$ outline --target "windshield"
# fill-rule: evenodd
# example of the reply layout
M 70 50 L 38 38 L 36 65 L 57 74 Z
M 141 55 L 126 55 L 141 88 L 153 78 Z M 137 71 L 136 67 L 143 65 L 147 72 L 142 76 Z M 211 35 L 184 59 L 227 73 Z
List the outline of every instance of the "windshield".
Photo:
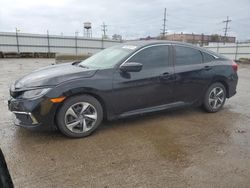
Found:
M 97 68 L 108 68 L 113 67 L 120 61 L 136 49 L 136 46 L 126 45 L 122 44 L 124 45 L 118 45 L 105 49 L 98 53 L 79 63 L 79 66 L 83 66 Z

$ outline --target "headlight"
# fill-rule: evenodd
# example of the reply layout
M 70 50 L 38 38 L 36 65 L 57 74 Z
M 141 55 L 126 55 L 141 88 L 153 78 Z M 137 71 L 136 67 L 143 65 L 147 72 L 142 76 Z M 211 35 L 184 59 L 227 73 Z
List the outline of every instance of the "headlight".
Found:
M 28 99 L 37 98 L 42 96 L 46 94 L 51 88 L 44 88 L 40 89 L 37 89 L 25 91 L 20 97 L 21 98 Z

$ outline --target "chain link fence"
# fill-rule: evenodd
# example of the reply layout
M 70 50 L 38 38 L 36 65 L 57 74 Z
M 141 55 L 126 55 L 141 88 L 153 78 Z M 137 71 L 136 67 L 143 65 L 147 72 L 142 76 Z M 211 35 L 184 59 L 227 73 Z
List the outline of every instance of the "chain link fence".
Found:
M 76 36 L 63 36 L 44 34 L 45 35 L 39 34 L 30 34 L 15 32 L 17 33 L 9 32 L 0 32 L 0 56 L 3 56 L 7 54 L 16 54 L 20 55 L 30 53 L 35 54 L 39 54 L 43 53 L 48 54 L 69 54 L 74 55 L 89 54 L 93 54 L 101 50 L 112 46 L 122 42 L 122 41 L 103 39 L 91 38 L 87 38 Z
M 250 59 L 250 43 L 232 43 L 232 44 L 212 43 L 207 46 L 203 46 L 207 49 L 216 52 L 225 56 L 231 59 L 235 60 L 246 59 Z

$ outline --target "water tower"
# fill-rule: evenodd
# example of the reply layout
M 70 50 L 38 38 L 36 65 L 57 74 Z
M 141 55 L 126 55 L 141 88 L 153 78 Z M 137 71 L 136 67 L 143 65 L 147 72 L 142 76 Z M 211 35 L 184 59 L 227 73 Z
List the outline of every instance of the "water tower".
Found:
M 91 22 L 84 22 L 84 37 L 91 38 L 92 38 L 92 29 Z

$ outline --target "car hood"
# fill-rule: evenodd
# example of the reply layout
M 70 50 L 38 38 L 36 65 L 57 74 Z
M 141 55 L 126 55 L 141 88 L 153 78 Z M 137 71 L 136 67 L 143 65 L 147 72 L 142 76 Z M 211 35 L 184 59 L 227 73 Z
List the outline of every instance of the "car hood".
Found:
M 48 66 L 34 71 L 18 80 L 14 83 L 15 90 L 22 90 L 26 88 L 40 87 L 47 86 L 54 86 L 66 81 L 78 78 L 87 78 L 91 77 L 96 73 L 97 69 L 85 68 L 79 67 L 73 63 L 64 63 L 66 64 L 54 65 Z

